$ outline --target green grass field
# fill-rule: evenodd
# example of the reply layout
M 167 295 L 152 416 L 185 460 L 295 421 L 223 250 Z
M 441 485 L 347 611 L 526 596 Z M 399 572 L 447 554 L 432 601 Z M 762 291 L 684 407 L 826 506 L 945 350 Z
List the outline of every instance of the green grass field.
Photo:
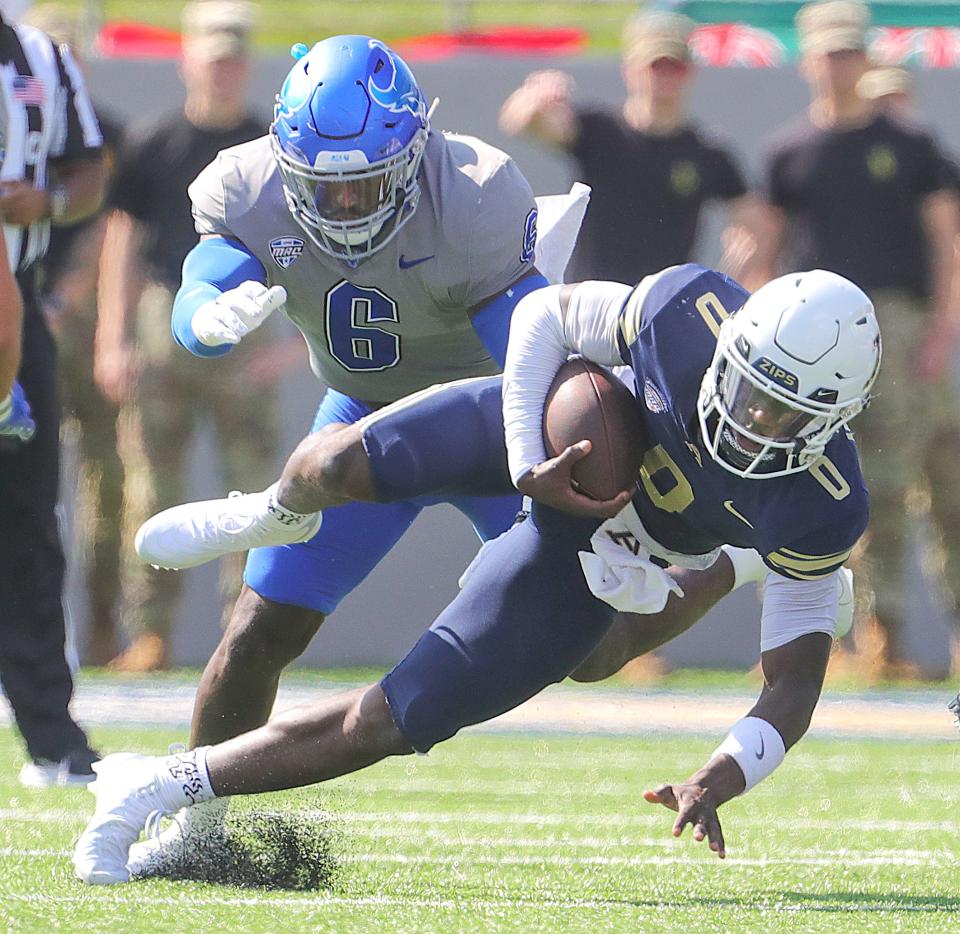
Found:
M 722 863 L 689 838 L 670 837 L 671 815 L 640 800 L 644 787 L 687 775 L 716 741 L 698 738 L 467 734 L 426 756 L 397 759 L 316 789 L 246 800 L 241 805 L 322 820 L 335 868 L 320 891 L 277 891 L 155 879 L 110 889 L 89 889 L 74 879 L 68 852 L 93 804 L 82 788 L 27 793 L 15 781 L 23 757 L 12 730 L 0 731 L 0 930 L 156 932 L 217 929 L 225 932 L 336 931 L 831 931 L 945 931 L 959 928 L 960 743 L 809 739 L 790 756 L 775 778 L 724 809 L 729 858 Z M 158 752 L 183 735 L 170 729 L 96 729 L 94 739 L 104 751 L 131 749 Z
M 612 0 L 587 6 L 571 2 L 550 3 L 520 2 L 464 2 L 457 0 L 385 0 L 375 3 L 364 0 L 260 0 L 261 18 L 256 41 L 262 49 L 275 52 L 287 50 L 296 41 L 310 42 L 327 35 L 342 33 L 372 34 L 389 42 L 413 36 L 442 32 L 460 26 L 481 30 L 504 25 L 532 25 L 549 28 L 575 27 L 587 31 L 590 51 L 612 51 L 617 49 L 622 22 L 636 9 L 636 4 L 623 0 Z M 182 4 L 161 0 L 105 0 L 101 3 L 104 21 L 133 20 L 173 29 L 179 28 L 179 12 Z M 63 0 L 65 6 L 80 11 L 90 6 L 87 0 Z

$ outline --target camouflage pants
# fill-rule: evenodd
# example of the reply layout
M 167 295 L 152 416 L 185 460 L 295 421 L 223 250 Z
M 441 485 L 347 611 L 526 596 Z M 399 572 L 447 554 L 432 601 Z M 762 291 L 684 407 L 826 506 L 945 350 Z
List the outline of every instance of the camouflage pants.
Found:
M 65 315 L 58 337 L 60 376 L 65 432 L 77 434 L 79 469 L 76 520 L 78 544 L 86 558 L 86 587 L 90 604 L 92 625 L 97 628 L 113 630 L 115 613 L 120 595 L 120 563 L 124 473 L 118 449 L 117 427 L 119 408 L 101 394 L 93 381 L 93 350 L 96 308 L 92 305 L 81 312 Z
M 910 515 L 909 503 L 929 502 L 931 524 L 940 541 L 945 568 L 941 577 L 949 588 L 960 585 L 960 486 L 957 482 L 957 466 L 960 462 L 960 404 L 950 377 L 936 384 L 918 382 L 911 372 L 913 359 L 929 325 L 929 311 L 916 300 L 897 292 L 880 292 L 872 296 L 879 319 L 883 341 L 883 357 L 873 402 L 853 423 L 871 501 L 871 515 L 865 552 L 867 575 L 874 591 L 875 612 L 888 640 L 888 660 L 899 661 L 904 617 L 908 612 L 904 561 Z M 955 594 L 947 592 L 951 608 L 955 605 Z
M 137 338 L 142 367 L 135 403 L 142 439 L 142 455 L 129 465 L 132 507 L 136 524 L 158 510 L 183 502 L 188 495 L 185 473 L 189 442 L 198 426 L 214 429 L 222 483 L 220 496 L 232 489 L 250 490 L 261 489 L 273 479 L 277 468 L 277 416 L 274 390 L 252 383 L 247 370 L 258 353 L 270 346 L 271 338 L 265 330 L 254 332 L 225 357 L 200 360 L 175 344 L 170 332 L 171 291 L 158 284 L 148 285 L 137 310 Z M 181 591 L 182 575 L 137 565 L 130 582 L 130 627 L 133 632 L 148 631 L 167 636 L 173 625 Z M 227 610 L 238 593 L 242 577 L 243 555 L 222 561 L 221 588 Z

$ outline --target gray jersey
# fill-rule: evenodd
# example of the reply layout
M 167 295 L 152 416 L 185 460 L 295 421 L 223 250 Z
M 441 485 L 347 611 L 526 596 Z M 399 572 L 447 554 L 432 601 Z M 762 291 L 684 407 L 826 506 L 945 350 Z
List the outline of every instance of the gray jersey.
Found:
M 433 132 L 428 140 L 420 172 L 421 197 L 414 215 L 386 247 L 354 268 L 319 251 L 289 213 L 268 136 L 221 152 L 189 188 L 198 232 L 239 239 L 265 266 L 269 285 L 282 285 L 289 295 L 284 311 L 307 338 L 313 370 L 328 387 L 373 404 L 387 403 L 440 381 L 492 374 L 499 370 L 472 328 L 467 312 L 505 289 L 532 269 L 536 216 L 532 190 L 508 155 L 474 138 Z

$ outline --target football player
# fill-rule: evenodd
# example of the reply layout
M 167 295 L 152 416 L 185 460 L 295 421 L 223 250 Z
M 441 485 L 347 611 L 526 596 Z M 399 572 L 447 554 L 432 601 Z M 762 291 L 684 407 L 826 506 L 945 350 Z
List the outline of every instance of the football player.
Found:
M 280 307 L 304 334 L 314 372 L 327 387 L 312 429 L 349 422 L 436 382 L 501 372 L 513 306 L 526 294 L 547 283 L 534 262 L 538 211 L 529 185 L 508 155 L 475 138 L 432 131 L 426 101 L 406 64 L 379 40 L 363 36 L 336 36 L 294 51 L 300 56 L 283 83 L 267 136 L 222 152 L 189 187 L 200 242 L 187 257 L 173 311 L 173 332 L 179 344 L 201 357 L 221 356 Z M 270 494 L 269 515 L 284 537 L 248 537 L 242 547 L 286 543 L 251 551 L 235 611 L 200 683 L 194 720 L 194 742 L 216 742 L 263 724 L 272 708 L 281 670 L 302 652 L 329 613 L 369 573 L 409 527 L 425 504 L 451 499 L 443 496 L 373 505 L 356 503 L 325 517 L 296 515 Z M 484 540 L 511 525 L 521 504 L 517 490 L 499 498 L 453 497 Z
M 319 508 L 353 500 L 392 502 L 437 492 L 499 493 L 514 484 L 534 500 L 528 516 L 483 548 L 461 581 L 461 591 L 396 668 L 377 684 L 276 716 L 264 726 L 225 742 L 166 757 L 112 755 L 98 766 L 97 811 L 78 842 L 73 861 L 87 883 L 122 883 L 132 876 L 127 854 L 151 811 L 165 813 L 227 795 L 266 792 L 330 779 L 393 755 L 425 752 L 463 727 L 499 715 L 576 670 L 599 648 L 603 656 L 589 676 L 620 666 L 637 648 L 629 633 L 611 628 L 617 610 L 633 610 L 647 648 L 688 626 L 751 570 L 745 555 L 760 555 L 766 573 L 760 642 L 765 685 L 753 710 L 734 726 L 704 767 L 685 781 L 646 792 L 647 800 L 678 810 L 674 834 L 688 825 L 722 858 L 726 849 L 716 809 L 769 775 L 806 730 L 821 689 L 842 590 L 841 566 L 866 525 L 868 502 L 853 442 L 844 427 L 867 403 L 880 361 L 880 335 L 871 303 L 858 287 L 831 272 L 795 273 L 772 282 L 751 297 L 731 279 L 697 265 L 683 265 L 645 279 L 635 288 L 605 281 L 542 289 L 524 298 L 514 317 L 505 375 L 438 387 L 308 441 L 295 465 L 296 483 L 286 475 L 273 495 L 282 508 L 290 489 Z M 557 370 L 571 352 L 605 365 L 631 367 L 647 448 L 636 487 L 599 506 L 573 489 L 570 468 L 588 447 L 577 443 L 552 459 L 546 458 L 541 433 L 543 403 Z M 178 507 L 147 525 L 144 545 L 185 561 L 230 537 L 226 529 L 257 522 L 262 494 Z

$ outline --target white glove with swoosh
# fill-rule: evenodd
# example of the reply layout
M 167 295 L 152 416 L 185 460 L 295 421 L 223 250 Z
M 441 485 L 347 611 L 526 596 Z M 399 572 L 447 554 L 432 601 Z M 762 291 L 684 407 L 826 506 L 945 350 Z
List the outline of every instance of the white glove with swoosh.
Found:
M 235 345 L 246 335 L 257 328 L 276 310 L 286 302 L 288 292 L 281 286 L 267 287 L 253 280 L 249 280 L 232 289 L 222 293 L 215 299 L 206 302 L 197 309 L 191 321 L 192 330 L 199 341 L 207 346 Z

